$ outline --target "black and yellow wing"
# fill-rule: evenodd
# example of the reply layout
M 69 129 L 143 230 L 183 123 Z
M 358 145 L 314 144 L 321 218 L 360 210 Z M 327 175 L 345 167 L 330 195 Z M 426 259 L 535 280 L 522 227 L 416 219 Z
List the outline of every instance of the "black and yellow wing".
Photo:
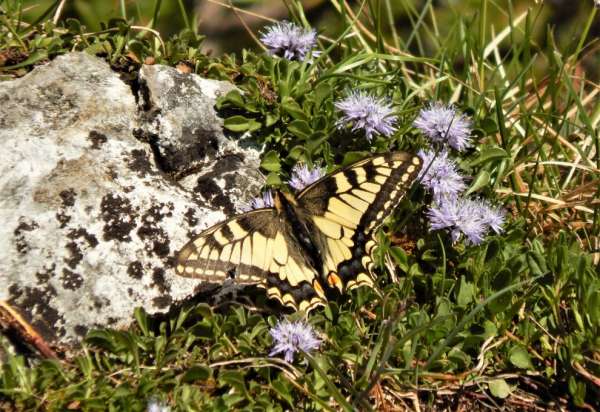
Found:
M 374 232 L 398 204 L 415 179 L 421 167 L 421 160 L 416 156 L 402 152 L 394 152 L 365 159 L 326 176 L 305 188 L 297 197 L 298 207 L 303 214 L 302 218 L 312 226 L 313 237 L 321 253 L 323 264 L 322 273 L 327 286 L 337 289 L 341 292 L 363 285 L 372 286 L 374 282 L 372 253 L 375 245 Z
M 232 218 L 205 230 L 183 247 L 177 257 L 176 270 L 178 275 L 206 280 L 213 282 L 229 279 L 241 284 L 255 284 L 266 289 L 267 295 L 278 300 L 284 305 L 297 309 L 308 311 L 324 303 L 324 294 L 316 269 L 311 266 L 298 243 L 292 235 L 289 223 L 281 219 L 274 208 L 266 208 L 248 212 Z

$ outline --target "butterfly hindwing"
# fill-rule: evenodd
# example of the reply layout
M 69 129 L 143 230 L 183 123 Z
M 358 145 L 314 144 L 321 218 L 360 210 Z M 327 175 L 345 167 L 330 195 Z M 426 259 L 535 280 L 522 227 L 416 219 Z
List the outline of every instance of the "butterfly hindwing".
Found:
M 375 244 L 373 237 L 375 231 L 383 221 L 398 204 L 418 173 L 421 163 L 419 157 L 401 152 L 397 152 L 365 159 L 324 177 L 306 188 L 298 196 L 298 203 L 305 212 L 305 219 L 311 221 L 315 234 L 315 240 L 319 245 L 323 261 L 323 274 L 328 286 L 337 288 L 340 292 L 364 285 L 373 285 L 372 262 L 372 254 Z
M 268 297 L 277 299 L 284 305 L 303 310 L 309 310 L 323 303 L 323 290 L 319 282 L 318 273 L 307 261 L 294 237 L 290 235 L 290 229 L 287 223 L 280 220 L 275 209 L 267 208 L 248 212 L 225 221 L 204 231 L 183 247 L 177 258 L 176 270 L 179 275 L 214 282 L 230 279 L 239 284 L 255 284 L 266 289 Z

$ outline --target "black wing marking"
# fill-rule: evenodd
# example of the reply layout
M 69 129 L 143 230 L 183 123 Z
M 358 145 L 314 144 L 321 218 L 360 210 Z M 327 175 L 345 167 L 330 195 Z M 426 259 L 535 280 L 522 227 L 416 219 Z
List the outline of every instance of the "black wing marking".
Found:
M 374 277 L 372 271 L 373 263 L 372 254 L 375 244 L 373 237 L 375 231 L 398 204 L 416 177 L 421 167 L 421 160 L 416 156 L 402 152 L 395 152 L 365 159 L 324 177 L 306 188 L 298 196 L 299 209 L 305 212 L 304 220 L 311 221 L 318 245 L 323 255 L 323 272 L 327 286 L 336 288 L 341 292 L 363 285 L 373 286 Z
M 176 269 L 178 275 L 215 282 L 230 279 L 239 284 L 256 284 L 266 289 L 267 295 L 280 301 L 284 305 L 307 311 L 324 303 L 324 292 L 319 282 L 317 270 L 311 267 L 294 237 L 290 235 L 289 224 L 280 220 L 274 208 L 255 210 L 229 219 L 208 229 L 201 233 L 182 248 L 177 258 Z

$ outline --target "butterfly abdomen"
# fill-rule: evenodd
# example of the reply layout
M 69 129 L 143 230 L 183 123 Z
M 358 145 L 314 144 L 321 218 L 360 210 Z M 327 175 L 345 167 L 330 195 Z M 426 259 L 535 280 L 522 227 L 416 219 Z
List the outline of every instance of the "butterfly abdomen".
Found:
M 317 272 L 320 272 L 322 265 L 322 258 L 318 248 L 313 237 L 311 229 L 308 225 L 307 221 L 298 210 L 296 202 L 294 198 L 276 190 L 274 198 L 275 207 L 282 216 L 283 220 L 287 221 L 291 230 L 290 236 L 292 236 L 298 241 L 310 263 Z

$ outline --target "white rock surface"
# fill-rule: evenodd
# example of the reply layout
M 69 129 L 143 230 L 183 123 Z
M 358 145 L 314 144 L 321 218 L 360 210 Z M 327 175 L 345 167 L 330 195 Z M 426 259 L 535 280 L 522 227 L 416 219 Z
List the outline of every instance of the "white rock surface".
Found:
M 132 91 L 104 61 L 84 53 L 72 53 L 60 57 L 17 80 L 0 83 L 0 265 L 0 298 L 12 304 L 53 344 L 74 344 L 89 328 L 99 326 L 125 327 L 131 322 L 134 307 L 142 306 L 150 313 L 167 311 L 173 303 L 192 295 L 200 282 L 176 276 L 172 267 L 175 253 L 194 233 L 221 220 L 248 199 L 241 195 L 254 195 L 262 184 L 258 169 L 258 151 L 251 149 L 240 150 L 223 136 L 218 119 L 212 107 L 216 91 L 229 87 L 191 74 L 183 75 L 168 67 L 150 66 L 142 68 L 142 77 L 148 86 L 139 106 Z M 243 177 L 222 178 L 236 169 Z M 193 184 L 181 185 L 176 178 L 182 176 Z M 185 156 L 191 146 L 197 151 L 193 156 Z

